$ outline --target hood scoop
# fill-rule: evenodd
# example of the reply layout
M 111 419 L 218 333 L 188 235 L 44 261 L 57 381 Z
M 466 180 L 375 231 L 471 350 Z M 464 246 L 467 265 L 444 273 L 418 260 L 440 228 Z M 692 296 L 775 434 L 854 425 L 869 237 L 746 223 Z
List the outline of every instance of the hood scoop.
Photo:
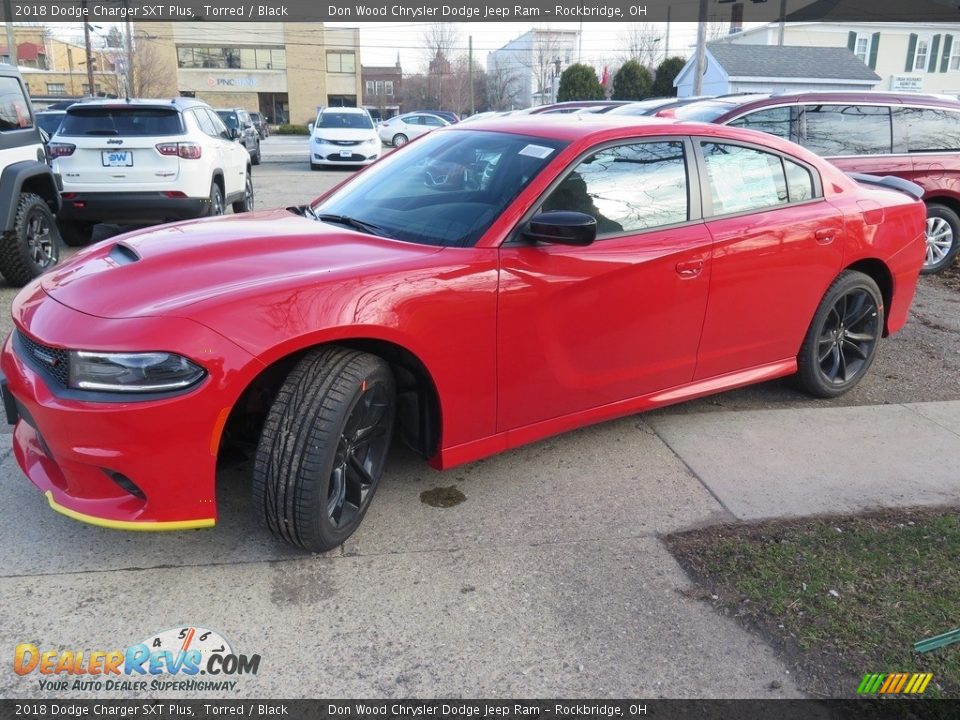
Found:
M 133 248 L 121 242 L 117 242 L 111 249 L 108 256 L 118 265 L 125 265 L 139 261 L 141 257 Z

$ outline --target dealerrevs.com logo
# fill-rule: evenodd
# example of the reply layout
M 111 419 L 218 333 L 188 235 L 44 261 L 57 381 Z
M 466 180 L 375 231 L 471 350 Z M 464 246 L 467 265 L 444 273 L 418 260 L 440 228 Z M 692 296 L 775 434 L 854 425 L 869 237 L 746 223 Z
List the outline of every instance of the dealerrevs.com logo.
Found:
M 40 691 L 101 691 L 124 692 L 151 691 L 233 691 L 238 683 L 237 676 L 256 675 L 262 657 L 258 654 L 247 655 L 235 653 L 228 641 L 216 631 L 194 626 L 164 630 L 124 649 L 101 650 L 45 649 L 30 643 L 17 644 L 14 653 L 14 673 L 24 677 L 36 678 Z

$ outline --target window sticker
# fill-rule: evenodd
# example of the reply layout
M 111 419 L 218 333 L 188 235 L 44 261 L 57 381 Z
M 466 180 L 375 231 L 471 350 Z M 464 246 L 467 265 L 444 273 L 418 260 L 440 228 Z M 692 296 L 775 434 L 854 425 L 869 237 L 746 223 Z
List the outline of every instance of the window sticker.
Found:
M 544 159 L 554 152 L 553 148 L 533 144 L 529 144 L 520 150 L 518 154 L 533 157 L 539 159 Z

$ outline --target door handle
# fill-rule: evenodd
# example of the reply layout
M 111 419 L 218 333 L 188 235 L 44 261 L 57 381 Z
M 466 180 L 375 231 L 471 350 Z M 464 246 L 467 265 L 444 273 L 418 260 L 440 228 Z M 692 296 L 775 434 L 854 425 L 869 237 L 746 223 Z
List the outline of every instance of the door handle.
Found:
M 822 244 L 827 244 L 833 241 L 836 234 L 836 230 L 831 228 L 820 228 L 815 231 L 815 239 Z
M 679 275 L 684 278 L 693 278 L 698 276 L 701 272 L 704 266 L 704 261 L 702 260 L 685 261 L 677 263 L 676 270 Z

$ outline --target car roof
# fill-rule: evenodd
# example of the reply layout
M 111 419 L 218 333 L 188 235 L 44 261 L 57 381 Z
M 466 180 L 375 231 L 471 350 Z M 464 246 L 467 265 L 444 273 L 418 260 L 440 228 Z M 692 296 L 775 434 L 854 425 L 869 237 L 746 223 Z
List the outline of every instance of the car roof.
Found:
M 133 108 L 138 107 L 156 109 L 172 109 L 180 110 L 191 107 L 207 107 L 207 103 L 191 98 L 180 97 L 169 99 L 93 99 L 75 103 L 67 108 L 68 112 L 78 109 L 90 109 L 99 107 L 122 108 Z
M 348 113 L 349 114 L 367 114 L 367 110 L 365 108 L 333 106 L 329 106 L 321 109 L 319 112 L 323 113 L 328 111 Z
M 938 107 L 960 108 L 960 102 L 945 96 L 915 93 L 899 93 L 864 91 L 859 92 L 843 91 L 811 91 L 780 94 L 776 93 L 719 96 L 715 98 L 706 98 L 686 107 L 700 104 L 729 105 L 728 112 L 741 111 L 773 105 L 784 105 L 811 102 L 832 102 L 882 104 L 927 105 Z

